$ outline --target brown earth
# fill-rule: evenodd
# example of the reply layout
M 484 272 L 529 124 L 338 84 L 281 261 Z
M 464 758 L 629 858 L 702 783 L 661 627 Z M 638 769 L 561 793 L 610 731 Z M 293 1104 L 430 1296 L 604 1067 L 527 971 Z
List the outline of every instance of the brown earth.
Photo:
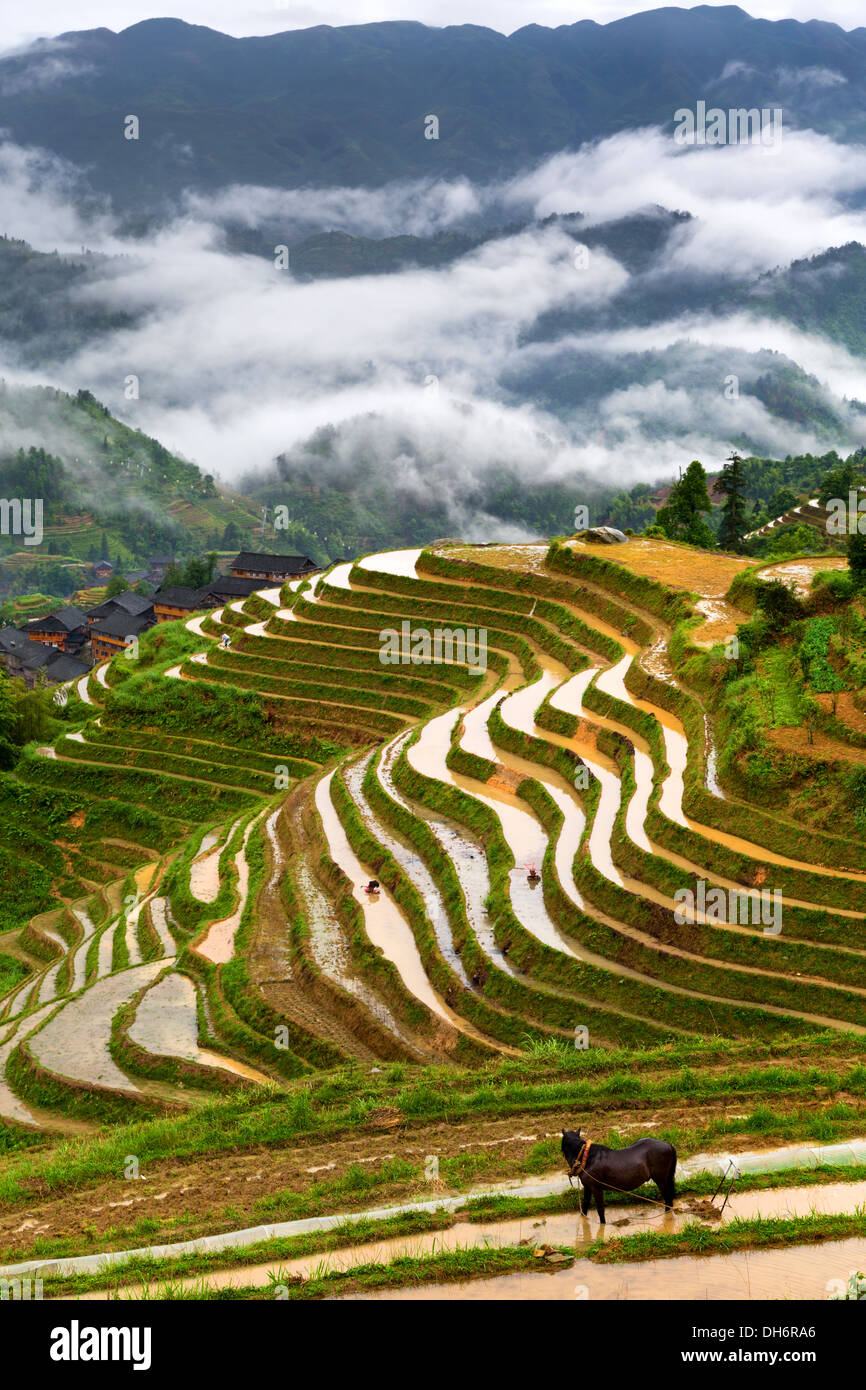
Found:
M 860 764 L 866 763 L 866 748 L 859 748 L 830 737 L 819 730 L 814 730 L 813 743 L 809 743 L 808 732 L 805 727 L 792 727 L 791 726 L 765 730 L 765 736 L 777 747 L 821 762 L 852 762 Z
M 661 582 L 676 590 L 687 590 L 706 598 L 722 598 L 736 575 L 749 566 L 753 561 L 716 551 L 707 551 L 656 539 L 633 538 L 624 543 L 611 546 L 588 545 L 582 542 L 568 542 L 572 549 L 586 552 L 622 565 L 635 573 Z
M 866 714 L 856 705 L 853 692 L 849 691 L 842 691 L 837 695 L 836 715 L 840 722 L 860 734 L 866 735 Z M 828 694 L 818 694 L 814 697 L 825 711 L 832 712 L 833 704 L 833 697 Z
M 253 1148 L 183 1161 L 176 1158 L 142 1163 L 143 1179 L 134 1182 L 120 1177 L 55 1194 L 33 1179 L 31 1195 L 0 1214 L 0 1260 L 8 1264 L 38 1254 L 37 1244 L 66 1238 L 74 1242 L 77 1253 L 189 1239 L 225 1230 L 294 1219 L 290 1198 L 303 1193 L 315 1200 L 314 1186 L 343 1178 L 349 1165 L 374 1168 L 389 1159 L 404 1159 L 422 1170 L 428 1155 L 466 1159 L 466 1182 L 497 1182 L 555 1169 L 555 1162 L 526 1162 L 541 1141 L 557 1139 L 563 1119 L 561 1106 L 549 1115 L 534 1113 L 458 1123 L 428 1122 L 415 1126 L 386 1114 L 376 1132 L 368 1125 L 333 1138 Z M 636 1111 L 608 1111 L 595 1122 L 596 1133 L 608 1126 L 627 1136 L 680 1125 L 694 1128 L 713 1121 L 741 1118 L 741 1111 L 722 1100 L 712 1105 Z M 331 1195 L 319 1194 L 317 1208 L 322 1212 L 354 1210 L 454 1192 L 443 1184 L 398 1177 L 367 1190 L 362 1180 Z M 719 1146 L 731 1152 L 779 1145 L 758 1131 L 727 1136 Z M 843 1100 L 866 1115 L 865 1099 L 837 1092 L 831 1097 L 817 1095 L 801 1108 L 819 1111 L 829 1102 Z M 749 1099 L 741 1098 L 739 1107 L 750 1107 Z

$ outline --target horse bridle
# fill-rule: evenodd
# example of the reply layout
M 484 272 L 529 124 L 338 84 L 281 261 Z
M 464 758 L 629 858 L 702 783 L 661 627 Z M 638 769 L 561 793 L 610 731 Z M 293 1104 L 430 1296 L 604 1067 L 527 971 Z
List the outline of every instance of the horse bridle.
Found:
M 591 1141 L 586 1140 L 576 1158 L 570 1166 L 568 1175 L 570 1180 L 574 1176 L 580 1177 L 581 1173 L 585 1171 L 587 1158 L 591 1147 Z

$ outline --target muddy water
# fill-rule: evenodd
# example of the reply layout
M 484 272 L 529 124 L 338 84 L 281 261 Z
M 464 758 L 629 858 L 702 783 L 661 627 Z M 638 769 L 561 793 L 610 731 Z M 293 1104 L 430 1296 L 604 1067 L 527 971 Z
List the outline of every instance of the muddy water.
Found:
M 261 1083 L 270 1080 L 264 1074 L 233 1059 L 200 1047 L 198 1043 L 198 1022 L 195 985 L 189 977 L 172 972 L 156 982 L 143 996 L 129 1031 L 129 1037 L 151 1055 L 172 1057 L 222 1069 Z
M 603 675 L 608 691 L 636 708 L 643 709 L 652 715 L 661 725 L 665 746 L 665 755 L 670 771 L 663 784 L 658 808 L 669 819 L 692 830 L 704 838 L 765 863 L 814 872 L 821 876 L 866 879 L 866 873 L 830 869 L 782 855 L 726 832 L 702 825 L 685 816 L 682 806 L 688 750 L 687 738 L 680 722 L 668 712 L 646 701 L 635 698 L 624 685 L 624 676 L 631 658 L 627 658 Z M 599 724 L 607 722 L 588 711 L 582 711 L 582 695 L 593 673 L 581 672 L 551 696 L 551 704 Z M 665 857 L 674 858 L 666 850 L 652 846 Z M 634 741 L 635 736 L 626 728 L 625 733 Z
M 249 868 L 246 856 L 246 846 L 255 821 L 251 821 L 245 831 L 242 844 L 235 856 L 234 861 L 237 872 L 236 890 L 238 895 L 238 905 L 234 912 L 228 917 L 212 925 L 204 938 L 195 949 L 206 958 L 216 963 L 224 963 L 232 958 L 234 951 L 234 942 L 246 902 L 249 878 Z
M 515 866 L 510 873 L 509 895 L 517 918 L 524 927 L 544 943 L 574 958 L 578 953 L 558 930 L 547 912 L 540 884 L 529 884 L 528 869 L 533 865 L 540 871 L 547 843 L 546 833 L 534 815 L 517 802 L 513 794 L 453 773 L 446 765 L 449 732 L 452 727 L 456 711 L 451 711 L 426 725 L 422 739 L 408 751 L 410 763 L 426 775 L 461 788 L 494 811 L 500 822 L 505 839 L 515 860 Z M 500 696 L 496 693 L 466 714 L 461 746 L 488 758 L 494 751 L 486 730 L 486 716 Z M 534 764 L 528 764 L 534 776 L 539 771 Z M 481 785 L 486 785 L 486 792 L 479 789 Z
M 760 578 L 766 580 L 779 580 L 801 597 L 808 596 L 815 574 L 820 570 L 845 569 L 849 566 L 845 557 L 824 557 L 779 563 L 767 566 L 758 572 Z
M 611 852 L 611 835 L 620 800 L 621 786 L 619 776 L 596 762 L 581 748 L 581 754 L 601 783 L 602 791 L 589 843 L 590 854 L 593 864 L 614 882 L 639 896 L 669 906 L 674 905 L 663 893 L 620 873 L 613 862 Z M 583 682 L 575 677 L 553 695 L 551 703 L 558 702 L 578 717 L 584 714 L 582 702 L 583 692 L 595 672 L 582 672 Z M 627 655 L 614 667 L 603 673 L 610 693 L 627 698 L 629 703 L 644 705 L 633 700 L 623 683 L 623 674 L 633 658 Z M 591 914 L 621 932 L 654 947 L 656 940 L 646 934 L 593 909 Z M 561 880 L 565 886 L 571 877 L 564 849 L 556 859 Z M 579 958 L 611 968 L 610 961 L 599 959 L 581 949 L 577 951 Z M 804 1013 L 798 1016 L 829 1026 L 840 1026 L 829 1018 Z M 484 737 L 478 736 L 472 751 L 485 754 L 484 738 L 492 748 L 485 729 Z M 677 948 L 669 947 L 670 954 L 696 959 L 701 959 Z M 619 972 L 643 979 L 647 978 L 623 967 Z M 694 913 L 699 921 L 708 920 L 703 913 Z M 676 992 L 697 993 L 666 985 Z M 473 716 L 485 708 L 489 701 L 472 712 Z M 762 974 L 771 972 L 749 969 L 748 973 Z M 521 761 L 502 755 L 510 763 Z M 768 1005 L 772 1012 L 785 1012 Z M 574 691 L 569 698 L 567 691 L 568 686 Z M 469 727 L 471 716 L 467 716 L 465 723 Z M 746 932 L 746 927 L 730 929 Z M 582 905 L 572 892 L 572 899 Z
M 168 903 L 164 897 L 154 896 L 149 901 L 150 920 L 159 937 L 165 956 L 172 956 L 176 950 L 176 946 L 168 926 Z
M 190 866 L 190 892 L 198 900 L 205 903 L 213 902 L 218 894 L 220 885 L 219 876 L 219 863 L 225 844 L 229 843 L 241 822 L 237 820 L 231 825 L 224 840 L 219 832 L 210 832 L 203 837 L 199 849 L 199 853 Z
M 35 1059 L 49 1071 L 94 1086 L 137 1092 L 138 1088 L 116 1065 L 109 1052 L 111 1023 L 119 1007 L 163 968 L 163 961 L 139 965 L 95 982 L 85 994 L 67 1003 L 42 1031 L 32 1038 L 30 1046 Z
M 704 623 L 693 632 L 692 639 L 697 646 L 709 648 L 713 645 L 724 641 L 735 632 L 738 625 L 746 620 L 746 615 L 722 599 L 718 598 L 705 598 L 697 601 L 695 608 L 705 619 Z
M 544 781 L 545 787 L 563 815 L 563 823 L 555 848 L 555 863 L 558 877 L 565 892 L 578 907 L 583 907 L 583 900 L 574 882 L 573 863 L 585 828 L 585 816 L 574 796 L 561 779 L 540 766 L 527 764 L 532 770 L 531 774 Z M 545 658 L 543 675 L 538 681 L 511 695 L 503 703 L 500 710 L 502 720 L 511 727 L 533 736 L 546 737 L 546 732 L 534 724 L 533 713 L 550 690 L 560 683 L 561 670 L 556 663 L 549 663 Z M 569 679 L 569 673 L 564 671 L 563 679 Z
M 540 885 L 528 885 L 525 869 L 516 870 L 511 875 L 511 899 L 515 914 L 522 925 L 539 939 L 568 955 L 613 973 L 632 978 L 657 986 L 657 981 L 565 939 L 547 914 Z M 408 750 L 410 764 L 426 775 L 458 787 L 483 800 L 477 790 L 479 783 L 454 773 L 447 767 L 445 759 L 450 743 L 450 734 L 457 711 L 453 710 L 427 723 L 418 742 Z M 520 826 L 522 832 L 542 837 L 538 847 L 543 851 L 544 831 L 532 816 L 532 826 Z M 564 865 L 565 850 L 556 861 L 564 885 L 572 880 L 570 865 Z M 500 952 L 496 958 L 488 943 L 493 935 L 488 926 L 485 938 L 478 937 L 483 950 L 500 964 L 503 959 Z M 492 795 L 486 800 L 498 814 L 507 799 L 503 793 L 501 800 Z M 532 986 L 557 995 L 577 998 L 572 992 L 539 985 Z M 615 926 L 611 919 L 596 913 L 599 918 Z M 633 1017 L 626 1010 L 619 1010 L 625 1017 Z M 577 892 L 570 895 L 579 903 Z M 673 992 L 689 993 L 672 987 Z M 503 831 L 508 839 L 504 820 Z M 574 835 L 574 826 L 568 833 Z
M 619 810 L 621 794 L 621 781 L 607 758 L 603 758 L 594 747 L 576 739 L 557 739 L 577 751 L 601 785 L 601 793 L 589 841 L 589 852 L 592 863 L 608 878 L 619 886 L 623 886 L 623 879 L 612 858 L 610 842 L 614 823 Z M 592 668 L 574 676 L 553 694 L 550 701 L 552 706 L 580 718 L 596 722 L 596 717 L 583 709 L 583 697 L 588 686 L 599 673 Z M 598 724 L 610 722 L 597 719 Z
M 365 1299 L 396 1301 L 419 1300 L 501 1301 L 608 1300 L 690 1301 L 741 1300 L 825 1300 L 834 1280 L 846 1279 L 850 1270 L 862 1266 L 863 1240 L 856 1239 L 770 1251 L 745 1251 L 734 1254 L 649 1261 L 634 1264 L 605 1266 L 579 1259 L 571 1267 L 551 1273 L 529 1273 L 441 1286 L 429 1285 L 365 1295 Z
M 704 729 L 706 752 L 705 785 L 710 793 L 720 799 L 726 799 L 725 794 L 718 781 L 717 766 L 717 752 L 707 716 L 704 715 Z
M 86 959 L 91 939 L 97 930 L 96 926 L 88 914 L 84 909 L 73 907 L 72 911 L 82 929 L 82 940 L 75 950 L 73 961 L 73 976 L 70 988 L 71 994 L 83 988 L 86 981 Z
M 27 1106 L 14 1093 L 5 1079 L 7 1062 L 11 1053 L 20 1041 L 35 1029 L 51 1012 L 55 1006 L 53 1000 L 38 1009 L 24 1020 L 7 1031 L 0 1045 L 0 1116 L 11 1121 L 31 1126 L 38 1126 L 38 1121 Z
M 219 871 L 219 862 L 222 850 L 218 849 L 195 860 L 190 867 L 190 891 L 193 897 L 203 903 L 212 903 L 218 895 L 220 886 Z
M 281 586 L 256 591 L 256 595 L 277 608 L 280 602 Z
M 407 1046 L 411 1046 L 387 1006 L 361 978 L 353 974 L 349 957 L 342 931 L 334 916 L 330 902 L 310 873 L 304 859 L 296 859 L 293 864 L 293 878 L 303 906 L 305 919 L 310 931 L 310 949 L 317 966 L 325 976 L 361 1002 L 378 1022 Z
M 316 785 L 315 802 L 320 816 L 331 856 L 353 884 L 353 895 L 364 911 L 366 929 L 370 939 L 396 967 L 407 989 L 436 1014 L 461 1029 L 463 1023 L 436 994 L 426 974 L 411 928 L 395 902 L 384 888 L 373 899 L 363 891 L 370 876 L 354 853 L 334 807 L 331 796 L 331 782 L 335 774 L 331 773 Z
M 216 1271 L 206 1277 L 211 1288 L 266 1285 L 271 1275 L 308 1278 L 372 1263 L 386 1264 L 404 1257 L 421 1257 L 458 1249 L 549 1245 L 564 1245 L 578 1250 L 601 1237 L 609 1243 L 621 1235 L 640 1232 L 675 1233 L 695 1218 L 682 1201 L 673 1214 L 645 1204 L 610 1208 L 607 1227 L 601 1229 L 594 1214 L 584 1219 L 577 1211 L 511 1220 L 476 1223 L 461 1221 L 442 1231 L 366 1241 L 342 1250 Z M 734 1218 L 803 1216 L 813 1213 L 852 1213 L 866 1198 L 866 1183 L 840 1184 L 826 1186 L 739 1194 L 728 1202 L 722 1224 Z M 709 1257 L 699 1260 L 660 1260 L 635 1266 L 603 1266 L 583 1259 L 558 1274 L 571 1274 L 571 1297 L 576 1281 L 587 1285 L 590 1297 L 618 1296 L 601 1293 L 611 1275 L 616 1289 L 620 1274 L 651 1269 L 655 1285 L 664 1287 L 667 1297 L 693 1297 L 693 1293 L 679 1293 L 679 1266 L 698 1265 L 705 1274 L 708 1262 L 727 1264 L 737 1256 Z M 465 1285 L 425 1286 L 429 1297 L 462 1297 L 464 1289 L 474 1290 L 478 1283 L 469 1280 Z M 522 1280 L 536 1278 L 535 1273 L 482 1281 L 508 1290 Z M 794 1269 L 806 1268 L 808 1257 L 826 1246 L 794 1247 L 801 1258 L 791 1264 Z M 183 1286 L 193 1286 L 201 1276 L 190 1276 L 178 1281 Z M 862 1264 L 862 1241 L 834 1242 L 843 1247 L 859 1245 Z M 754 1254 L 744 1251 L 740 1261 L 747 1267 Z M 127 1290 L 127 1297 L 140 1295 L 142 1285 Z M 400 1296 L 409 1290 L 382 1293 L 382 1297 Z M 106 1298 L 104 1292 L 85 1295 L 86 1299 Z M 839 1273 L 845 1278 L 850 1265 Z
M 376 572 L 415 578 L 417 561 L 421 553 L 421 548 L 398 550 L 370 555 L 357 561 L 360 567 Z
M 100 979 L 111 973 L 113 962 L 113 940 L 116 923 L 112 922 L 103 931 L 99 939 L 97 969 L 97 974 Z
M 266 834 L 271 847 L 272 859 L 272 873 L 267 885 L 267 892 L 273 892 L 283 868 L 283 855 L 282 848 L 276 833 L 276 825 L 282 809 L 278 807 L 268 818 L 265 823 Z
M 450 858 L 463 891 L 469 923 L 481 949 L 501 970 L 512 975 L 518 974 L 497 946 L 484 904 L 490 889 L 487 861 L 480 847 L 457 827 L 436 817 L 425 807 L 416 806 L 403 798 L 394 785 L 392 768 L 410 734 L 402 735 L 385 749 L 379 765 L 378 774 L 386 791 L 396 801 L 424 820 Z M 422 732 L 422 740 L 427 741 L 436 735 L 436 730 L 430 735 L 428 724 Z M 444 736 L 447 745 L 447 731 Z M 443 720 L 452 716 L 442 716 Z
M 200 637 L 207 639 L 207 635 L 202 630 L 201 625 L 207 615 L 203 614 L 192 618 L 185 624 L 187 630 Z
M 325 589 L 329 586 L 337 588 L 350 589 L 349 576 L 350 572 L 353 567 L 354 562 L 350 561 L 336 566 L 328 573 L 324 580 Z
M 378 840 L 390 851 L 407 876 L 422 896 L 427 913 L 433 925 L 440 951 L 466 988 L 470 988 L 470 982 L 461 957 L 456 950 L 444 901 L 436 883 L 420 856 L 392 834 L 387 825 L 375 816 L 363 792 L 362 782 L 372 754 L 347 770 L 346 781 L 353 799 L 362 817 Z M 392 753 L 398 755 L 410 733 L 395 739 L 390 746 Z
M 660 632 L 640 658 L 640 665 L 647 673 L 669 684 L 675 684 L 673 673 L 668 654 L 668 638 L 666 634 Z
M 87 705 L 93 705 L 94 701 L 90 696 L 87 688 L 89 679 L 89 672 L 82 676 L 79 680 L 76 687 L 79 698 Z
M 652 848 L 644 828 L 648 804 L 653 788 L 653 763 L 644 740 L 638 734 L 633 734 L 630 739 L 634 747 L 633 759 L 636 789 L 626 810 L 626 829 L 633 842 L 641 848 L 649 852 Z M 624 676 L 634 658 L 627 653 L 615 666 L 600 672 L 596 678 L 595 685 L 601 691 L 621 699 L 625 693 Z M 629 696 L 629 703 L 635 703 Z

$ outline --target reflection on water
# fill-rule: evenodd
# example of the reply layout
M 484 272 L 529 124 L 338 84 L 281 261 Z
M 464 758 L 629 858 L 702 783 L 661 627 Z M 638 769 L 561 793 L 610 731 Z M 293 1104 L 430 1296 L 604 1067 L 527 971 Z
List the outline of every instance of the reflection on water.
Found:
M 703 1301 L 730 1300 L 823 1300 L 828 1298 L 828 1283 L 847 1277 L 848 1271 L 863 1264 L 863 1242 L 859 1238 L 842 1241 L 776 1250 L 746 1251 L 728 1255 L 691 1257 L 606 1266 L 580 1259 L 568 1268 L 547 1272 L 522 1274 L 443 1285 L 428 1285 L 365 1295 L 365 1300 L 390 1301 L 464 1301 L 510 1300 L 527 1301 L 580 1300 Z
M 408 990 L 440 1017 L 462 1028 L 462 1022 L 436 994 L 426 974 L 411 927 L 385 888 L 374 898 L 364 892 L 364 886 L 370 877 L 353 851 L 333 804 L 331 793 L 332 771 L 316 785 L 315 799 L 331 857 L 352 882 L 354 896 L 364 912 L 366 929 L 370 939 L 395 966 Z
M 421 552 L 421 548 L 414 548 L 374 554 L 363 558 L 357 562 L 360 567 L 376 572 L 408 577 L 417 577 L 415 571 L 416 564 Z

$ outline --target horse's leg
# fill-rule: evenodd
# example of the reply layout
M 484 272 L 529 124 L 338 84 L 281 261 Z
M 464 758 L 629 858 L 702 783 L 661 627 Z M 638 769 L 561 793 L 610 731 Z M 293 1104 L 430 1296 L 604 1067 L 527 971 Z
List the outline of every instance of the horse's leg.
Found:
M 585 1217 L 587 1216 L 592 1204 L 593 1196 L 592 1192 L 584 1179 L 582 1186 L 581 1209 L 581 1214 Z
M 661 1196 L 667 1210 L 673 1210 L 675 1191 L 675 1184 L 676 1154 L 673 1158 L 668 1167 L 666 1172 L 662 1178 L 657 1180 L 657 1184 Z
M 600 1224 L 605 1224 L 604 1189 L 599 1183 L 595 1189 L 595 1199 L 596 1207 L 599 1217 Z

